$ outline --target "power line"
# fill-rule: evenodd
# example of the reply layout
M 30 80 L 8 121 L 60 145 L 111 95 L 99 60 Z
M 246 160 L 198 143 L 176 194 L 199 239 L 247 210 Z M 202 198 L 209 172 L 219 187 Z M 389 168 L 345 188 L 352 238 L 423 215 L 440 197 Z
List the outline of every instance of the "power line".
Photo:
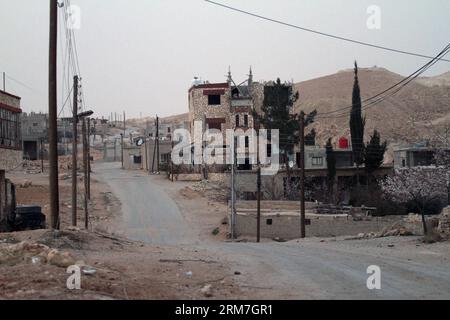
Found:
M 435 57 L 429 62 L 423 66 L 407 77 L 403 79 L 387 89 L 384 90 L 376 95 L 364 100 L 362 103 L 369 102 L 362 107 L 362 111 L 372 107 L 382 102 L 388 98 L 393 96 L 426 71 L 439 61 L 440 57 L 445 56 L 450 50 L 450 43 Z M 347 116 L 347 114 L 341 111 L 352 109 L 352 105 L 329 112 L 323 113 L 315 118 L 319 119 L 334 118 L 338 118 L 343 116 Z M 329 116 L 320 116 L 322 115 L 331 115 Z
M 209 0 L 204 0 L 208 3 L 228 9 L 237 12 L 271 22 L 286 26 L 308 32 L 331 38 L 370 47 L 402 54 L 424 58 L 433 58 L 433 57 L 426 55 L 392 48 L 361 41 L 356 40 L 319 31 L 304 27 L 285 22 L 271 18 L 247 11 L 226 5 L 224 4 Z M 441 61 L 450 62 L 450 60 L 444 59 L 440 59 Z

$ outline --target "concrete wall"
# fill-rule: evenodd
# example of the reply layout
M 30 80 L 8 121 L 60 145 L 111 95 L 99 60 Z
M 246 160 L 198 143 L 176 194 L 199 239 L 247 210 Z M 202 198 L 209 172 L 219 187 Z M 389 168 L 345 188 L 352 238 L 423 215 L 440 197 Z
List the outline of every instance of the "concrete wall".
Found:
M 141 148 L 139 147 L 125 147 L 124 150 L 124 169 L 127 170 L 138 170 L 142 169 L 142 159 Z M 141 157 L 141 162 L 139 162 L 135 161 L 140 157 Z
M 149 140 L 141 146 L 142 164 L 141 168 L 145 170 L 151 170 L 152 168 L 157 171 L 157 161 L 155 151 L 155 140 Z M 167 161 L 167 154 L 171 153 L 172 149 L 172 141 L 159 141 L 160 161 L 160 169 L 165 169 L 166 166 L 169 165 L 170 161 Z M 155 161 L 153 166 L 153 159 L 155 153 Z
M 306 225 L 306 231 L 307 237 L 323 237 L 346 236 L 358 235 L 359 233 L 378 232 L 384 228 L 390 226 L 397 221 L 401 221 L 400 217 L 383 217 L 373 218 L 369 221 L 353 221 L 351 217 L 347 216 L 315 215 L 307 214 L 306 218 L 311 220 L 311 225 Z M 262 216 L 261 223 L 261 237 L 271 239 L 275 238 L 292 239 L 300 238 L 300 219 L 299 214 L 295 215 L 277 215 L 271 214 Z M 256 214 L 250 214 L 237 214 L 236 225 L 236 232 L 238 236 L 256 237 L 256 231 L 257 221 Z M 270 218 L 272 221 L 272 225 L 267 224 Z
M 8 149 L 0 147 L 0 170 L 10 170 L 15 168 L 19 166 L 22 162 L 22 151 L 20 150 Z

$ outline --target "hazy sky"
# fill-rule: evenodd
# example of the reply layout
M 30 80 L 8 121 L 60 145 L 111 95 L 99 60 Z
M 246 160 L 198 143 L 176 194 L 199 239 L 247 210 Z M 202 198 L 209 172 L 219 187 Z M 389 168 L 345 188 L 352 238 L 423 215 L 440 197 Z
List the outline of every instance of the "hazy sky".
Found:
M 411 73 L 426 63 L 425 59 L 392 53 L 327 38 L 263 21 L 218 7 L 201 0 L 71 0 L 82 8 L 81 29 L 76 31 L 79 58 L 87 106 L 101 115 L 124 110 L 132 117 L 155 115 L 163 116 L 187 112 L 187 91 L 195 75 L 211 82 L 223 82 L 229 65 L 236 80 L 244 80 L 251 64 L 256 80 L 270 80 L 279 77 L 283 80 L 301 81 L 333 73 L 339 70 L 351 68 L 355 58 L 363 67 L 376 65 L 404 75 Z M 434 55 L 450 42 L 450 1 L 446 0 L 271 0 L 216 0 L 220 2 L 291 23 L 364 41 L 430 55 Z M 7 90 L 21 96 L 24 111 L 47 111 L 48 15 L 48 0 L 0 0 L 0 69 L 27 86 L 8 80 Z M 365 24 L 369 16 L 366 11 L 371 4 L 381 7 L 381 30 L 369 30 Z M 439 62 L 427 75 L 436 75 L 450 70 L 450 62 Z

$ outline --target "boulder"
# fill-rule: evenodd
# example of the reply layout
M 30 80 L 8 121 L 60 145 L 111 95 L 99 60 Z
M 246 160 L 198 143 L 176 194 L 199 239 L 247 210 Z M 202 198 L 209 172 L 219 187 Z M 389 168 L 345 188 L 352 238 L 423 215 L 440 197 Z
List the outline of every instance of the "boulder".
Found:
M 70 254 L 66 252 L 62 253 L 56 249 L 51 249 L 47 256 L 47 262 L 58 267 L 66 268 L 70 266 L 75 264 L 75 260 L 74 259 Z

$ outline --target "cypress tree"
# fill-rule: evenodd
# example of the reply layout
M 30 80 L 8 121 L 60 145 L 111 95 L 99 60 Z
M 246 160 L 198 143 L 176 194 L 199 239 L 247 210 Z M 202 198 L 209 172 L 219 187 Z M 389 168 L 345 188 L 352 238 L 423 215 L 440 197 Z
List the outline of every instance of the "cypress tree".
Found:
M 357 169 L 357 183 L 359 186 L 359 175 L 358 170 L 360 166 L 364 163 L 364 140 L 365 118 L 362 117 L 362 105 L 359 82 L 358 77 L 358 68 L 356 60 L 355 62 L 355 67 L 354 71 L 355 75 L 352 98 L 352 105 L 350 117 L 350 126 L 352 146 L 353 160 L 356 165 Z
M 383 163 L 384 157 L 387 147 L 387 143 L 385 140 L 382 144 L 380 133 L 375 129 L 373 133 L 370 140 L 365 149 L 365 169 L 369 176 L 377 169 L 380 168 Z

